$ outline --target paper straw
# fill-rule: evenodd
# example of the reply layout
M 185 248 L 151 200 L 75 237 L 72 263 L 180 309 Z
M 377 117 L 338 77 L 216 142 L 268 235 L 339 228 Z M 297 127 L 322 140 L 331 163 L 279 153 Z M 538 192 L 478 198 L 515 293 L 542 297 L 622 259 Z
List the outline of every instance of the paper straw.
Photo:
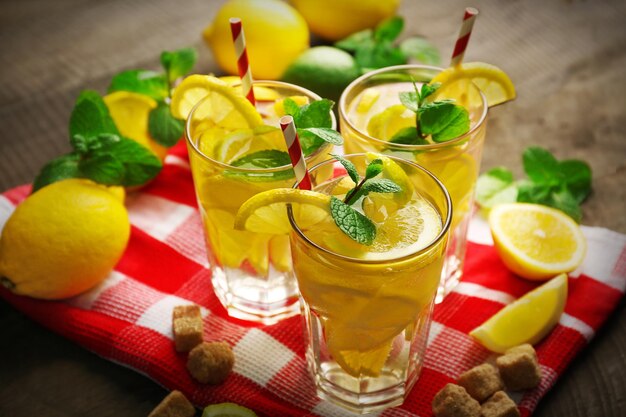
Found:
M 287 115 L 280 118 L 280 123 L 284 138 L 285 139 L 289 154 L 298 184 L 298 188 L 305 190 L 311 190 L 311 183 L 309 173 L 306 166 L 306 162 L 302 152 L 300 142 L 296 131 L 296 127 L 292 117 Z
M 473 27 L 475 19 L 479 12 L 476 8 L 470 7 L 466 7 L 463 21 L 453 52 L 450 65 L 452 67 L 460 65 L 462 63 L 463 59 Z
M 241 82 L 243 95 L 249 100 L 252 105 L 256 104 L 253 88 L 252 89 L 253 82 L 252 75 L 248 59 L 245 38 L 243 29 L 241 19 L 237 18 L 230 18 L 229 21 L 237 59 L 238 71 Z

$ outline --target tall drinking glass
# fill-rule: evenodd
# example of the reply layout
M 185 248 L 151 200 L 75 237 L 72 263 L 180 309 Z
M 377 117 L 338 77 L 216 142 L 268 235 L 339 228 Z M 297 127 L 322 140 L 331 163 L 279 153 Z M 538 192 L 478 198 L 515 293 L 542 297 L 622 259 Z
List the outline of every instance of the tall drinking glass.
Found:
M 466 248 L 467 232 L 473 206 L 475 185 L 479 171 L 485 137 L 488 107 L 484 95 L 473 83 L 459 82 L 448 84 L 436 93 L 438 99 L 450 98 L 467 109 L 470 117 L 470 130 L 465 134 L 446 142 L 415 145 L 389 142 L 393 135 L 403 128 L 415 125 L 415 114 L 401 104 L 399 92 L 414 92 L 414 81 L 419 89 L 422 84 L 427 83 L 443 69 L 417 65 L 404 65 L 385 68 L 365 74 L 350 84 L 341 96 L 339 106 L 340 128 L 345 140 L 344 147 L 347 153 L 372 151 L 395 156 L 417 163 L 427 169 L 443 182 L 451 197 L 454 210 L 450 239 L 437 298 L 438 303 L 457 285 L 462 275 Z
M 401 199 L 379 194 L 364 202 L 362 206 L 367 213 L 371 207 L 378 207 L 380 216 L 372 215 L 379 231 L 372 246 L 367 247 L 356 243 L 342 233 L 331 218 L 307 230 L 301 230 L 290 210 L 289 215 L 293 230 L 290 236 L 294 269 L 301 293 L 306 324 L 307 360 L 320 397 L 358 413 L 367 413 L 401 404 L 418 378 L 422 365 L 430 326 L 432 310 L 443 263 L 448 232 L 452 217 L 449 195 L 441 183 L 430 173 L 414 163 L 395 158 L 390 158 L 396 165 L 395 177 L 397 182 L 411 185 L 412 190 Z M 333 161 L 326 161 L 309 170 L 315 191 L 333 195 L 345 193 L 345 176 L 328 180 L 326 167 L 332 166 Z M 346 156 L 364 176 L 366 155 L 361 154 Z M 406 225 L 411 225 L 411 231 L 404 230 Z
M 231 316 L 247 320 L 270 324 L 299 313 L 298 293 L 297 284 L 293 276 L 288 237 L 234 230 L 234 217 L 242 203 L 256 194 L 269 189 L 291 187 L 295 178 L 290 164 L 274 168 L 255 168 L 245 163 L 246 155 L 265 150 L 276 150 L 287 151 L 279 125 L 279 115 L 275 103 L 287 97 L 292 97 L 300 103 L 321 100 L 318 95 L 295 85 L 274 81 L 255 81 L 254 86 L 257 97 L 269 97 L 270 100 L 257 98 L 257 109 L 264 119 L 264 123 L 275 128 L 248 129 L 216 127 L 207 121 L 207 114 L 226 113 L 210 96 L 198 102 L 189 115 L 186 125 L 186 137 L 197 200 L 203 223 L 209 263 L 211 268 L 214 291 Z M 331 151 L 331 145 L 326 143 L 306 158 L 309 165 L 328 158 L 327 154 Z M 331 114 L 334 129 L 336 127 L 335 116 Z

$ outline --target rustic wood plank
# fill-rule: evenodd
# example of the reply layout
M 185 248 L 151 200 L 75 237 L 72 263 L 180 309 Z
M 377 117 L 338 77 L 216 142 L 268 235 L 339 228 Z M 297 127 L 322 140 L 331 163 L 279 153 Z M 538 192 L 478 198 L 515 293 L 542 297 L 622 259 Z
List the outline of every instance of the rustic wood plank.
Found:
M 621 0 L 592 1 L 484 0 L 472 2 L 481 10 L 465 60 L 480 60 L 501 66 L 510 74 L 518 89 L 518 100 L 492 110 L 482 170 L 504 164 L 521 176 L 521 151 L 529 145 L 545 146 L 561 158 L 581 158 L 589 161 L 594 171 L 594 193 L 584 207 L 584 223 L 626 232 L 624 205 L 626 198 L 626 99 L 626 3 Z M 200 50 L 199 72 L 218 71 L 208 51 L 203 45 L 199 35 L 223 1 L 188 0 L 182 4 L 165 0 L 106 0 L 0 1 L 0 21 L 0 190 L 29 181 L 46 161 L 68 150 L 67 123 L 75 97 L 82 88 L 93 88 L 103 93 L 112 74 L 128 68 L 158 69 L 158 52 L 194 44 Z M 0 415 L 23 416 L 143 416 L 160 401 L 165 391 L 147 378 L 99 358 L 57 335 L 52 334 L 0 301 L 1 355 L 5 360 L 0 368 Z M 540 405 L 536 416 L 618 416 L 626 402 L 624 364 L 626 356 L 626 307 L 623 301 L 613 316 Z M 405 0 L 400 13 L 408 18 L 404 36 L 423 34 L 436 43 L 445 58 L 450 54 L 464 4 L 453 0 L 432 2 Z

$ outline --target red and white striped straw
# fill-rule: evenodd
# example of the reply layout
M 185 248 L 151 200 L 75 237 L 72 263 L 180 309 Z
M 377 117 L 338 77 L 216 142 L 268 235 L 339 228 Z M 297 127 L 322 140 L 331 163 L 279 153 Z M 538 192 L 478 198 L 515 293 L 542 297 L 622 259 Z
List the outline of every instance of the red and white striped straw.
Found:
M 287 115 L 282 117 L 280 120 L 281 127 L 295 174 L 299 189 L 307 190 L 311 190 L 311 182 L 305 159 L 303 154 L 298 136 L 296 131 L 296 127 L 292 116 Z
M 243 29 L 241 19 L 237 18 L 230 18 L 229 21 L 237 59 L 238 72 L 241 80 L 242 91 L 252 105 L 256 104 L 253 88 L 252 89 L 253 82 L 252 75 L 248 59 L 245 38 Z
M 457 66 L 461 64 L 467 47 L 474 23 L 475 19 L 479 12 L 476 8 L 470 7 L 466 7 L 463 21 L 453 52 L 450 65 L 452 67 Z

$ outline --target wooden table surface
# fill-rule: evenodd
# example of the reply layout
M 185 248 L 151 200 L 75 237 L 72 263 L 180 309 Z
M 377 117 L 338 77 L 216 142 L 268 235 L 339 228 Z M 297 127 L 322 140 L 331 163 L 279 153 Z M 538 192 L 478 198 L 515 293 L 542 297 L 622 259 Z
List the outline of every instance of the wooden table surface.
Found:
M 509 73 L 517 88 L 518 100 L 491 110 L 482 170 L 504 164 L 521 176 L 521 151 L 529 145 L 545 146 L 561 158 L 580 158 L 589 162 L 593 170 L 593 195 L 584 205 L 584 223 L 626 233 L 625 205 L 626 183 L 626 1 L 557 0 L 549 1 L 477 0 L 472 3 L 481 10 L 466 56 L 466 61 L 484 61 L 498 65 Z M 81 89 L 89 88 L 104 92 L 112 75 L 124 69 L 158 69 L 159 52 L 192 45 L 201 52 L 197 72 L 219 71 L 199 36 L 224 0 L 187 0 L 183 3 L 164 0 L 106 0 L 0 1 L 0 7 L 0 190 L 31 181 L 44 162 L 69 150 L 67 127 L 72 104 Z M 145 416 L 166 394 L 162 388 L 144 376 L 107 361 L 32 322 L 0 300 L 0 416 Z M 623 301 L 603 328 L 539 406 L 536 416 L 606 417 L 626 415 L 626 315 Z M 428 1 L 404 0 L 399 13 L 408 18 L 404 36 L 419 34 L 427 36 L 447 58 L 451 52 L 465 3 L 451 0 Z

